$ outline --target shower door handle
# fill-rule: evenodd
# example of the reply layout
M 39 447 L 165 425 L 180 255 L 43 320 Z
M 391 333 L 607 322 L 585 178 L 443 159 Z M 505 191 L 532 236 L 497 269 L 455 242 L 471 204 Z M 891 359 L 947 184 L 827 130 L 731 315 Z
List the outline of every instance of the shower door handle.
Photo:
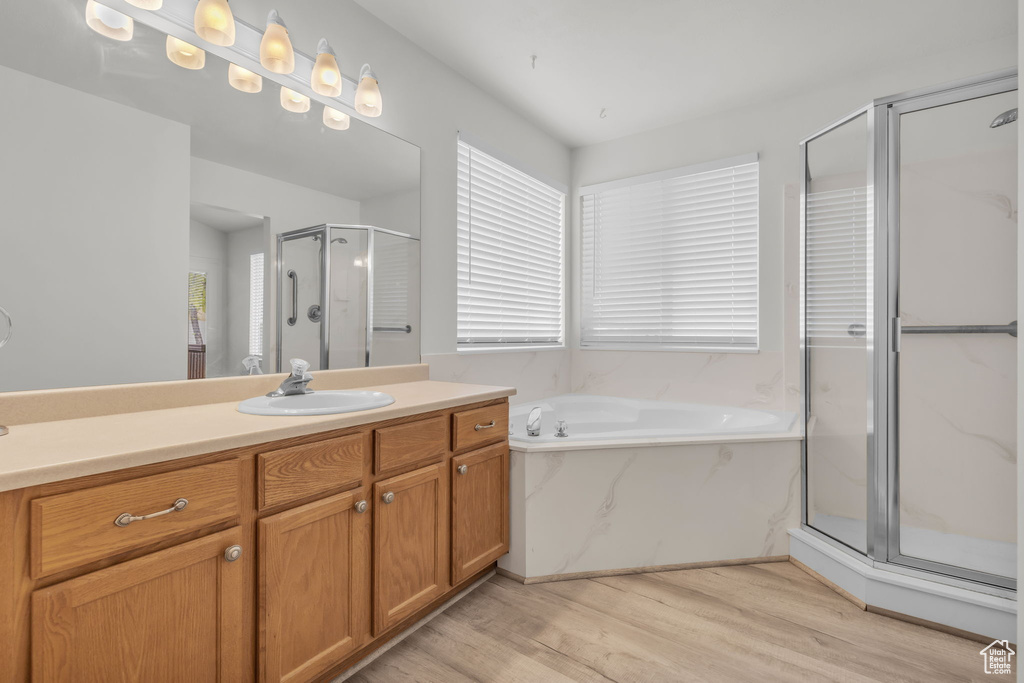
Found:
M 298 317 L 298 278 L 296 272 L 293 270 L 289 270 L 287 275 L 292 281 L 292 315 L 287 320 L 287 324 L 292 327 L 296 324 Z

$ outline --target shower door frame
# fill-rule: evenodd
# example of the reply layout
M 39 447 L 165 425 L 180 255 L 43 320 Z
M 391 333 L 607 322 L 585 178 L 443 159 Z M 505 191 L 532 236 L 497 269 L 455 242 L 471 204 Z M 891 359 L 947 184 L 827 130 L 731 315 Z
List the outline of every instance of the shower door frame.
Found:
M 320 366 L 322 370 L 330 369 L 330 316 L 331 230 L 338 229 L 365 230 L 367 234 L 366 277 L 367 281 L 364 367 L 371 367 L 371 351 L 373 340 L 374 246 L 376 233 L 387 234 L 419 243 L 421 239 L 405 233 L 369 225 L 345 224 L 332 224 L 328 223 L 278 234 L 275 267 L 277 284 L 276 349 L 276 372 L 282 372 L 283 310 L 284 269 L 283 246 L 284 242 L 320 235 L 323 247 L 320 262 L 320 307 L 321 311 L 320 330 Z M 420 291 L 420 298 L 416 303 L 420 308 L 422 295 Z M 413 333 L 410 327 L 406 333 Z
M 879 374 L 884 373 L 884 400 L 877 402 L 884 406 L 886 431 L 877 433 L 875 447 L 882 456 L 877 458 L 876 476 L 880 483 L 884 480 L 886 509 L 885 528 L 875 524 L 875 546 L 885 548 L 886 561 L 895 565 L 951 576 L 973 582 L 1015 590 L 1017 579 L 902 554 L 900 545 L 899 396 L 899 355 L 896 331 L 899 318 L 900 250 L 900 117 L 905 114 L 1018 90 L 1017 75 L 1013 72 L 983 78 L 979 80 L 935 91 L 890 100 L 878 106 L 885 109 L 887 154 L 881 159 L 885 166 L 886 216 L 876 232 L 876 245 L 885 244 L 887 250 L 885 269 L 876 271 L 885 278 L 876 278 L 876 287 L 885 286 L 882 290 L 876 289 L 874 301 L 885 301 L 885 306 L 876 307 L 876 330 L 884 330 L 886 338 L 884 362 L 879 363 Z M 881 265 L 876 255 L 876 269 Z
M 801 444 L 801 529 L 853 557 L 889 571 L 1001 595 L 1015 595 L 1016 579 L 899 554 L 899 481 L 897 376 L 899 355 L 894 349 L 899 283 L 899 118 L 900 114 L 1017 90 L 1017 69 L 1008 69 L 972 78 L 877 99 L 832 122 L 800 142 L 801 167 L 799 263 L 799 315 L 800 371 L 804 432 Z M 807 423 L 810 417 L 810 359 L 806 333 L 807 277 L 806 264 L 808 161 L 808 143 L 865 114 L 869 142 L 865 151 L 872 232 L 871 294 L 866 321 L 867 467 L 867 508 L 865 553 L 809 525 Z

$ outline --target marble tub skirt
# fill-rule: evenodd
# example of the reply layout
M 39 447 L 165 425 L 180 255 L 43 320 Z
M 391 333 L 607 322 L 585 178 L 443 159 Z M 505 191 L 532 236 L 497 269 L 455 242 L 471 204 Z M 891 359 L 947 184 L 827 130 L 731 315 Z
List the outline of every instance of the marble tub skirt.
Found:
M 727 435 L 669 444 L 601 444 L 593 449 L 580 444 L 572 448 L 523 450 L 512 440 L 510 464 L 510 552 L 498 562 L 503 571 L 526 581 L 556 580 L 571 574 L 610 574 L 703 563 L 726 564 L 758 558 L 775 559 L 789 555 L 788 529 L 799 527 L 800 435 L 775 435 L 759 440 L 753 435 L 730 439 Z

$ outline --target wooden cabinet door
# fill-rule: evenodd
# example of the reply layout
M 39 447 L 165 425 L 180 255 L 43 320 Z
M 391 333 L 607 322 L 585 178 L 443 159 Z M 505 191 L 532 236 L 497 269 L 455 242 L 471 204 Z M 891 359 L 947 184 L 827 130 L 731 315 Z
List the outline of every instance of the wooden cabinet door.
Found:
M 361 488 L 299 507 L 259 521 L 259 583 L 260 679 L 268 683 L 312 680 L 342 660 L 368 640 L 370 615 L 370 513 Z
M 417 470 L 374 484 L 374 635 L 379 634 L 429 603 L 446 589 L 444 545 L 447 520 L 446 483 L 442 478 L 444 463 Z
M 501 444 L 453 458 L 451 471 L 452 501 L 451 552 L 452 584 L 456 585 L 493 562 L 509 550 L 509 451 L 507 445 Z
M 239 560 L 227 561 L 224 551 L 241 542 L 242 532 L 236 528 L 101 570 L 32 593 L 32 679 L 37 683 L 99 681 L 106 683 L 127 682 L 236 681 L 245 677 L 244 606 L 246 599 L 246 567 L 251 561 L 251 549 L 245 548 Z

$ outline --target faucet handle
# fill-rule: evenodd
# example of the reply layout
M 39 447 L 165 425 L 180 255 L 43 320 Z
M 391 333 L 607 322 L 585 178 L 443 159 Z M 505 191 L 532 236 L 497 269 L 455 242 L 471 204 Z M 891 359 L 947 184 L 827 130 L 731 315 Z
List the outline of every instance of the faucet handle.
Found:
M 566 420 L 558 420 L 556 423 L 556 430 L 555 437 L 568 437 L 568 425 Z
M 310 365 L 307 361 L 296 358 L 290 360 L 292 368 L 292 375 L 296 377 L 303 377 L 306 375 Z

